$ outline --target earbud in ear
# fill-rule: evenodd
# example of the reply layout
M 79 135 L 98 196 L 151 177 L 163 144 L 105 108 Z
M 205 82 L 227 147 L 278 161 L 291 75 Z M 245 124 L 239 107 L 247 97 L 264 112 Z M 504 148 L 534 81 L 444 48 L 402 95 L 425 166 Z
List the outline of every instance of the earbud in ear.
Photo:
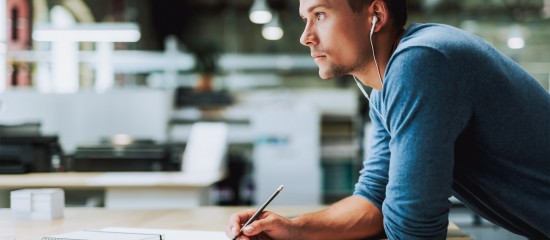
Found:
M 372 23 L 371 31 L 370 32 L 371 37 L 374 32 L 374 29 L 376 24 L 378 20 L 377 16 L 373 16 Z

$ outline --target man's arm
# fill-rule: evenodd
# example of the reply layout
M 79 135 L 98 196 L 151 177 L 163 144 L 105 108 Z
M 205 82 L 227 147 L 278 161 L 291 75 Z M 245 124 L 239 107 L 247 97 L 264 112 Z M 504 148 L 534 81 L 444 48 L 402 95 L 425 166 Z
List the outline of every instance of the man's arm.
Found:
M 268 211 L 260 215 L 259 219 L 252 223 L 249 228 L 243 228 L 244 236 L 238 239 L 249 240 L 248 236 L 260 236 L 258 239 L 288 240 L 295 239 L 357 239 L 381 234 L 383 230 L 383 218 L 380 210 L 385 196 L 386 185 L 388 181 L 388 171 L 390 154 L 389 149 L 389 143 L 390 137 L 381 120 L 374 112 L 370 111 L 370 116 L 373 121 L 373 127 L 369 139 L 368 156 L 365 160 L 363 168 L 353 196 L 344 199 L 319 212 L 307 214 L 290 220 Z M 239 232 L 241 224 L 247 221 L 256 211 L 248 210 L 233 215 L 226 230 L 226 235 L 231 238 Z M 267 234 L 268 238 L 262 237 Z
M 253 222 L 243 229 L 244 234 L 238 240 L 262 239 L 283 240 L 309 240 L 338 239 L 357 239 L 377 235 L 382 232 L 383 227 L 382 220 L 382 216 L 380 210 L 368 200 L 360 196 L 351 196 L 340 201 L 334 204 L 322 211 L 303 215 L 292 219 L 288 219 L 269 211 L 265 211 Z M 226 234 L 229 238 L 233 238 L 240 230 L 240 226 L 250 218 L 254 214 L 255 210 L 251 209 L 234 214 L 231 216 L 229 225 L 226 230 Z
M 382 207 L 385 231 L 389 239 L 445 239 L 448 222 L 448 213 L 450 206 L 448 199 L 452 194 L 455 143 L 459 135 L 469 124 L 472 108 L 470 85 L 468 79 L 462 79 L 452 59 L 440 50 L 426 47 L 413 47 L 394 56 L 394 62 L 383 92 L 386 117 L 392 137 L 389 146 L 391 153 L 386 194 Z
M 359 196 L 351 196 L 340 201 L 332 205 L 328 208 L 322 211 L 308 214 L 292 219 L 291 220 L 294 229 L 296 229 L 296 238 L 291 239 L 355 239 L 373 236 L 380 234 L 383 230 L 382 215 L 379 209 L 367 199 Z

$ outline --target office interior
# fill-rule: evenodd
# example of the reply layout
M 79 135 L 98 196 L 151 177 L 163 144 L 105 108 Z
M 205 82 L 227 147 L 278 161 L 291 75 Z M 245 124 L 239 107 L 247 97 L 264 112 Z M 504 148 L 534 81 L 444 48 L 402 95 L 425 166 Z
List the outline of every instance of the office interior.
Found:
M 304 26 L 298 14 L 298 0 L 0 0 L 0 177 L 44 172 L 93 173 L 94 187 L 64 187 L 67 207 L 142 208 L 211 206 L 258 205 L 282 183 L 286 190 L 271 204 L 278 205 L 327 205 L 352 194 L 364 154 L 369 123 L 367 102 L 350 76 L 321 81 L 308 49 L 298 42 Z M 409 0 L 409 23 L 437 22 L 452 25 L 480 36 L 522 66 L 548 91 L 550 82 L 550 0 L 497 0 L 493 1 Z M 156 191 L 155 184 L 166 178 L 162 173 L 198 175 L 205 183 L 201 192 L 187 195 L 200 200 L 176 201 L 154 199 L 132 204 L 137 195 L 142 197 Z M 449 219 L 475 239 L 523 239 L 475 215 L 454 198 Z M 135 181 L 145 182 L 141 193 L 109 192 L 100 186 L 108 186 L 111 181 L 120 181 L 119 186 Z M 9 191 L 25 187 L 3 183 L 0 207 L 9 208 Z M 268 10 L 272 20 L 264 23 L 250 16 L 256 10 Z M 177 187 L 163 197 L 180 196 Z

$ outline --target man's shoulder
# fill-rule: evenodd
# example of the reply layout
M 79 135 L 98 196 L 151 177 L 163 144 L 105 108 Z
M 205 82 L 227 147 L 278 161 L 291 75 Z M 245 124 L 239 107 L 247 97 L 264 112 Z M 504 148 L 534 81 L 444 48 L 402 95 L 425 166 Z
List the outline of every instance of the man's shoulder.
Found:
M 423 34 L 428 33 L 436 35 L 444 35 L 450 33 L 462 32 L 463 30 L 450 25 L 437 23 L 413 23 L 409 25 L 409 26 L 406 30 L 405 35 L 412 35 L 416 34 L 420 32 L 425 33 Z
M 463 46 L 472 40 L 476 38 L 475 35 L 449 25 L 441 24 L 412 24 L 406 30 L 397 50 L 413 47 L 420 47 L 431 48 L 439 50 L 445 50 L 454 47 Z
M 413 24 L 408 28 L 388 64 L 386 73 L 388 82 L 385 87 L 392 88 L 414 89 L 418 90 L 428 88 L 435 86 L 434 82 L 456 82 L 451 79 L 460 77 L 460 73 L 457 70 L 456 66 L 465 56 L 461 44 L 454 44 L 451 42 L 463 41 L 466 45 L 469 40 L 463 39 L 459 36 L 449 37 L 449 35 L 461 34 L 462 30 L 447 25 L 439 24 Z
M 411 59 L 419 60 L 417 54 L 420 52 L 427 52 L 433 54 L 446 56 L 450 63 L 457 61 L 461 61 L 468 57 L 472 54 L 476 55 L 482 52 L 481 50 L 490 48 L 489 44 L 479 37 L 473 34 L 449 25 L 441 24 L 411 24 L 406 30 L 398 46 L 390 59 L 390 66 L 394 61 L 401 62 L 404 60 Z M 429 62 L 432 58 L 429 54 L 425 55 L 429 59 L 422 59 Z

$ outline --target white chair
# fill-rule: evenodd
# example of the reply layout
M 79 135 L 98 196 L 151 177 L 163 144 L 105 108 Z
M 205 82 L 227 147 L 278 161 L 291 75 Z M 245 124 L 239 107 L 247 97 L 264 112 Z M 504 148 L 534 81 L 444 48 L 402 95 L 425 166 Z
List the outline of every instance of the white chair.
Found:
M 215 174 L 219 173 L 224 169 L 225 155 L 227 148 L 227 125 L 224 123 L 200 122 L 193 124 L 190 133 L 182 159 L 182 172 L 189 174 Z

